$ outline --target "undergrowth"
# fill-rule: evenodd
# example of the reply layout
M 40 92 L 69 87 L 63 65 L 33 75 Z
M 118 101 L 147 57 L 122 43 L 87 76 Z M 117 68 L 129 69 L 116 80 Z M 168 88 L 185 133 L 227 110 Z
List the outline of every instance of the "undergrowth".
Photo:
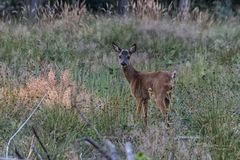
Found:
M 54 92 L 56 96 L 52 102 L 49 93 L 46 101 L 27 126 L 17 137 L 11 147 L 11 155 L 15 155 L 12 148 L 17 147 L 24 155 L 28 154 L 32 137 L 31 127 L 34 126 L 49 150 L 51 156 L 57 159 L 72 159 L 80 154 L 86 158 L 96 158 L 100 155 L 91 147 L 81 142 L 77 148 L 75 143 L 85 137 L 90 137 L 100 142 L 102 141 L 93 130 L 81 118 L 72 106 L 77 105 L 90 123 L 105 137 L 121 148 L 126 141 L 133 142 L 134 150 L 139 157 L 144 156 L 154 159 L 167 159 L 175 147 L 175 158 L 183 159 L 190 155 L 196 159 L 210 153 L 213 159 L 237 159 L 240 155 L 240 112 L 239 108 L 240 78 L 240 54 L 239 41 L 240 29 L 238 25 L 224 24 L 216 24 L 206 28 L 194 22 L 167 20 L 158 21 L 146 20 L 140 21 L 133 18 L 122 19 L 117 17 L 96 17 L 88 16 L 78 21 L 71 17 L 53 21 L 49 23 L 40 23 L 32 25 L 20 24 L 12 25 L 0 22 L 0 133 L 0 154 L 4 155 L 6 145 L 8 140 L 20 124 L 29 114 L 33 107 L 46 92 Z M 113 41 L 124 47 L 129 47 L 133 43 L 137 43 L 138 51 L 133 57 L 134 66 L 139 70 L 151 71 L 164 70 L 177 70 L 177 83 L 173 93 L 170 115 L 171 122 L 170 135 L 166 135 L 162 126 L 162 117 L 160 112 L 153 102 L 149 103 L 149 127 L 144 131 L 141 121 L 134 121 L 135 103 L 121 70 L 117 63 L 117 55 L 110 49 Z M 194 142 L 193 151 L 187 154 L 178 148 L 174 138 L 181 135 L 190 136 L 200 136 L 199 142 Z M 24 90 L 28 101 L 24 101 L 19 92 Z M 42 92 L 35 95 L 35 91 L 43 87 Z M 63 77 L 63 73 L 67 74 L 67 83 Z M 54 76 L 51 81 L 50 75 Z

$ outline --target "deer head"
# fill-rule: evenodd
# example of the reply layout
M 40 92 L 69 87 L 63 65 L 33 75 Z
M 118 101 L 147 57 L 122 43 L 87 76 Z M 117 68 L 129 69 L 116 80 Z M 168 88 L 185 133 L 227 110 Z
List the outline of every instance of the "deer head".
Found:
M 130 60 L 132 53 L 136 52 L 136 44 L 134 44 L 128 49 L 122 49 L 117 45 L 114 43 L 112 45 L 114 50 L 118 53 L 118 57 L 119 63 L 123 68 L 127 67 L 130 63 Z

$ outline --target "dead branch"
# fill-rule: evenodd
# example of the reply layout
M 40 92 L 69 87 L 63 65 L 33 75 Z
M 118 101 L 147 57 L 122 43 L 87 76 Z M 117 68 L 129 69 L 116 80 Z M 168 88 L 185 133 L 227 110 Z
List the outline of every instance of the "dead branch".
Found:
M 24 158 L 17 149 L 16 147 L 15 149 L 15 153 L 17 157 L 17 158 L 21 159 L 25 159 Z
M 43 144 L 40 138 L 37 133 L 35 128 L 33 126 L 32 129 L 33 133 L 40 145 L 47 156 L 47 159 L 50 160 L 51 160 L 50 156 L 46 148 Z
M 48 94 L 45 94 L 40 101 L 36 106 L 34 110 L 33 110 L 29 116 L 21 125 L 17 130 L 10 138 L 8 141 L 6 148 L 6 158 L 8 158 L 9 149 L 11 142 L 15 137 L 22 129 L 28 122 L 36 111 L 41 107 L 41 104 L 47 95 Z
M 95 142 L 91 139 L 89 138 L 83 138 L 83 140 L 87 142 L 93 146 L 98 152 L 99 150 L 99 154 L 100 153 L 108 160 L 113 160 L 112 157 L 109 156 L 106 151 L 105 151 Z
M 39 160 L 43 160 L 43 159 L 41 155 L 37 149 L 34 145 L 32 145 L 32 149 L 34 154 Z

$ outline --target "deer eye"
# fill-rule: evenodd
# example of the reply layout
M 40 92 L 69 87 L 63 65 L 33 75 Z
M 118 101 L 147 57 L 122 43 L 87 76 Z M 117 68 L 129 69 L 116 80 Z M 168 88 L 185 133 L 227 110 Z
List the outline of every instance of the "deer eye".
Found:
M 121 55 L 119 55 L 119 58 L 121 58 Z
M 130 59 L 130 56 L 127 56 L 127 59 Z

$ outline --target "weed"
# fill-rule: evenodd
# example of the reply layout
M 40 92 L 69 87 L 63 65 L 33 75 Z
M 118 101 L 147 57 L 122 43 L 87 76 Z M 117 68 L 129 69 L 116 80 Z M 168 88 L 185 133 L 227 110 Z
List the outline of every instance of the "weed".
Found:
M 5 144 L 10 136 L 32 108 L 32 106 L 44 93 L 48 92 L 48 97 L 43 106 L 23 132 L 19 135 L 14 143 L 25 155 L 28 151 L 32 135 L 30 131 L 30 126 L 36 126 L 40 136 L 48 148 L 51 155 L 57 159 L 65 159 L 73 156 L 74 149 L 73 144 L 78 139 L 87 136 L 97 139 L 96 133 L 81 121 L 71 106 L 77 105 L 99 132 L 120 147 L 127 141 L 131 141 L 138 155 L 155 159 L 167 159 L 170 152 L 176 144 L 175 137 L 179 135 L 197 135 L 201 138 L 190 149 L 196 150 L 189 155 L 197 157 L 209 152 L 213 159 L 237 159 L 239 155 L 239 93 L 239 72 L 240 68 L 239 49 L 239 26 L 230 23 L 220 25 L 216 23 L 203 25 L 198 22 L 171 20 L 164 19 L 153 21 L 148 19 L 136 20 L 132 18 L 102 17 L 84 16 L 80 19 L 75 15 L 67 14 L 61 19 L 48 21 L 44 20 L 31 26 L 26 24 L 9 25 L 0 21 L 0 135 L 0 154 L 3 154 Z M 110 46 L 114 40 L 126 46 L 135 42 L 140 46 L 133 62 L 139 70 L 155 71 L 160 70 L 177 70 L 177 83 L 174 90 L 170 113 L 171 125 L 169 130 L 172 134 L 164 140 L 164 133 L 161 125 L 162 119 L 159 109 L 151 102 L 149 108 L 149 128 L 145 131 L 141 130 L 142 124 L 132 121 L 136 105 L 121 71 L 117 63 L 116 56 Z M 96 155 L 92 148 L 81 145 L 82 156 L 92 158 Z M 180 157 L 186 153 L 176 148 L 176 154 Z

